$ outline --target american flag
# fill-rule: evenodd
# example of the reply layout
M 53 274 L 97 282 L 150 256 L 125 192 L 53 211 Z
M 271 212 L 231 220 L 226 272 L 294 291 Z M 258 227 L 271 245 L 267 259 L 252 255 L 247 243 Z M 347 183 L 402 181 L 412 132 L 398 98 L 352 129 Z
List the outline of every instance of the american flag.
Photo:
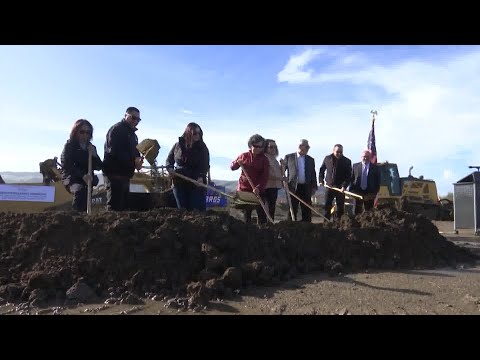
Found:
M 374 120 L 372 120 L 372 126 L 371 130 L 369 134 L 368 140 L 368 144 L 367 145 L 369 150 L 371 151 L 372 155 L 371 159 L 371 163 L 376 164 L 377 162 L 377 154 L 375 137 Z

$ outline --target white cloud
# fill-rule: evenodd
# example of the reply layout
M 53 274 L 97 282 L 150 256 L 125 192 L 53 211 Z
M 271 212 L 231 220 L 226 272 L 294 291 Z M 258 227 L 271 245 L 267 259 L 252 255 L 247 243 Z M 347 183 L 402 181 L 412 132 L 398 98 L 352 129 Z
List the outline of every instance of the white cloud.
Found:
M 345 142 L 347 153 L 357 162 L 357 153 L 365 146 L 370 127 L 369 118 L 370 109 L 374 108 L 378 110 L 376 126 L 377 149 L 380 161 L 387 160 L 398 163 L 401 176 L 408 176 L 408 167 L 412 165 L 426 177 L 436 180 L 441 193 L 450 191 L 452 182 L 458 180 L 456 173 L 435 164 L 443 163 L 448 166 L 458 166 L 465 171 L 470 162 L 480 159 L 480 150 L 478 146 L 480 118 L 480 104 L 476 98 L 480 90 L 480 51 L 477 46 L 469 53 L 457 54 L 449 59 L 441 61 L 425 60 L 405 61 L 390 65 L 376 65 L 374 61 L 364 62 L 361 68 L 351 71 L 347 68 L 337 71 L 314 71 L 311 67 L 305 76 L 305 69 L 314 58 L 311 49 L 295 57 L 297 66 L 292 66 L 292 57 L 278 74 L 278 81 L 294 84 L 302 83 L 315 83 L 324 84 L 336 82 L 341 83 L 347 88 L 350 83 L 358 86 L 350 91 L 364 94 L 362 101 L 353 106 L 338 107 L 338 104 L 321 104 L 321 107 L 310 109 L 310 114 L 298 125 L 318 132 L 311 138 L 317 142 Z M 353 59 L 340 58 L 336 61 L 351 63 Z M 460 152 L 463 158 L 453 160 L 452 156 Z M 340 103 L 349 104 L 348 99 L 340 99 Z M 369 92 L 376 88 L 384 93 Z M 332 119 L 328 122 L 323 122 L 324 119 Z
M 334 47 L 311 48 L 284 59 L 286 65 L 276 74 L 279 85 L 276 89 L 270 89 L 255 76 L 255 82 L 246 84 L 256 91 L 258 86 L 262 89 L 262 97 L 228 97 L 231 84 L 223 82 L 214 74 L 221 73 L 235 78 L 235 63 L 229 63 L 214 73 L 181 62 L 176 68 L 183 71 L 164 71 L 168 66 L 159 67 L 155 57 L 147 56 L 148 64 L 142 67 L 142 73 L 160 79 L 167 77 L 173 84 L 194 90 L 212 87 L 217 80 L 225 97 L 218 97 L 214 89 L 190 101 L 188 106 L 197 109 L 201 105 L 202 118 L 197 119 L 204 132 L 204 137 L 212 156 L 233 159 L 247 148 L 248 137 L 256 133 L 276 140 L 282 156 L 296 150 L 300 138 L 307 138 L 311 145 L 310 155 L 315 158 L 317 172 L 324 156 L 330 153 L 335 142 L 345 145 L 345 154 L 356 162 L 367 143 L 372 108 L 378 110 L 376 133 L 379 160 L 398 163 L 401 176 L 406 176 L 411 165 L 415 167 L 413 175 L 436 179 L 441 194 L 451 191 L 452 183 L 470 172 L 467 165 L 477 165 L 480 160 L 480 152 L 478 130 L 480 122 L 480 104 L 477 99 L 480 88 L 480 47 L 463 48 L 461 52 L 452 47 L 438 52 L 443 60 L 436 59 L 434 52 L 423 58 L 415 51 L 415 60 L 394 58 L 385 46 L 381 61 L 369 53 L 361 53 L 356 46 Z M 60 154 L 74 120 L 81 117 L 91 120 L 95 128 L 94 143 L 102 156 L 105 137 L 108 128 L 121 118 L 125 104 L 121 101 L 90 107 L 81 102 L 70 105 L 46 98 L 43 106 L 32 106 L 27 100 L 4 90 L 0 109 L 8 107 L 15 113 L 0 144 L 0 153 L 9 155 L 0 157 L 0 171 L 37 171 L 39 162 Z M 159 164 L 163 164 L 170 149 L 184 130 L 190 116 L 199 117 L 197 112 L 177 106 L 178 102 L 151 103 L 139 95 L 138 103 L 142 111 L 142 120 L 137 133 L 139 140 L 146 138 L 157 139 L 162 147 L 158 159 Z M 238 173 L 219 163 L 212 163 L 212 176 L 218 179 L 238 179 Z M 311 84 L 304 87 L 294 86 L 303 83 Z
M 309 63 L 323 51 L 320 50 L 309 49 L 298 55 L 291 56 L 287 64 L 282 71 L 279 72 L 277 77 L 279 82 L 300 83 L 308 81 L 311 79 L 312 70 L 305 70 L 304 67 Z

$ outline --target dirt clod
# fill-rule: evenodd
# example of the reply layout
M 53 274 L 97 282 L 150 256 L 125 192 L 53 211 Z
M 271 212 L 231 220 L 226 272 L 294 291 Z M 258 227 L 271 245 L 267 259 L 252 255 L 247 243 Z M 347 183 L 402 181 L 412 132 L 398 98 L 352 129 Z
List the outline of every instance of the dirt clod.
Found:
M 227 214 L 210 211 L 205 215 L 172 209 L 158 209 L 153 211 L 112 213 L 89 216 L 67 212 L 48 212 L 36 214 L 0 213 L 0 298 L 4 301 L 19 303 L 60 301 L 64 298 L 70 302 L 87 302 L 96 297 L 108 297 L 105 304 L 120 303 L 140 305 L 144 296 L 166 301 L 166 306 L 181 309 L 200 309 L 208 305 L 209 300 L 238 295 L 243 286 L 276 284 L 310 271 L 323 270 L 334 276 L 344 273 L 377 269 L 414 269 L 444 266 L 456 267 L 460 264 L 473 264 L 478 257 L 446 240 L 431 221 L 426 218 L 391 209 L 385 209 L 365 213 L 351 220 L 345 216 L 338 222 L 315 224 L 285 221 L 272 225 L 259 227 L 245 224 Z M 20 310 L 30 311 L 28 306 Z

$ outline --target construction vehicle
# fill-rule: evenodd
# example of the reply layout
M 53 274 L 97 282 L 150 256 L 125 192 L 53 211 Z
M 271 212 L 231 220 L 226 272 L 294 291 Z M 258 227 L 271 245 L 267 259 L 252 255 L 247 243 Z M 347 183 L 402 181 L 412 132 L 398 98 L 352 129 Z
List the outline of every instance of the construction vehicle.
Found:
M 47 159 L 39 164 L 43 179 L 43 183 L 28 183 L 4 184 L 0 183 L 0 212 L 36 213 L 45 211 L 72 210 L 72 196 L 66 189 L 61 180 L 61 172 L 62 168 L 56 157 L 52 159 Z M 128 210 L 135 211 L 145 211 L 161 207 L 176 208 L 177 204 L 172 189 L 172 179 L 166 170 L 166 166 L 158 166 L 156 160 L 159 152 L 160 146 L 156 140 L 146 139 L 137 145 L 139 151 L 150 165 L 142 167 L 141 171 L 136 171 L 130 181 L 130 191 L 128 199 Z M 98 185 L 92 189 L 92 209 L 93 213 L 104 211 L 107 201 L 106 190 L 102 180 Z M 217 194 L 206 193 L 207 208 L 224 211 L 228 210 L 226 198 Z M 214 186 L 221 191 L 222 187 Z
M 393 206 L 401 210 L 417 214 L 421 214 L 433 220 L 453 220 L 453 203 L 448 199 L 444 198 L 442 199 L 438 197 L 437 187 L 435 181 L 426 179 L 422 176 L 417 178 L 411 175 L 412 166 L 409 170 L 409 177 L 400 177 L 399 174 L 397 164 L 385 162 L 376 164 L 380 168 L 381 180 L 381 185 L 375 203 L 375 207 L 389 206 Z
M 32 183 L 0 184 L 0 212 L 11 212 L 34 213 L 46 211 L 67 210 L 72 210 L 72 195 L 66 189 L 62 181 L 62 168 L 57 157 L 38 163 L 43 179 L 42 183 Z M 130 182 L 129 209 L 143 211 L 156 207 L 176 207 L 176 203 L 171 190 L 171 179 L 165 172 L 157 170 L 164 167 L 154 167 L 146 172 L 136 172 Z M 92 195 L 92 212 L 104 211 L 107 199 L 105 186 L 102 181 L 99 185 L 93 188 Z M 156 153 L 151 145 L 145 153 L 148 160 L 153 162 L 158 153 L 159 145 Z M 147 139 L 149 145 L 155 141 Z
M 32 183 L 0 184 L 0 212 L 10 212 L 33 213 L 47 211 L 68 210 L 72 209 L 72 196 L 66 189 L 61 180 L 61 166 L 58 162 L 56 156 L 52 159 L 48 159 L 40 163 L 40 172 L 43 177 L 43 183 Z M 155 207 L 176 207 L 176 202 L 171 189 L 171 179 L 166 172 L 163 166 L 158 167 L 145 167 L 140 171 L 135 173 L 130 182 L 129 210 L 136 211 L 145 211 Z M 99 185 L 93 188 L 92 195 L 92 209 L 94 213 L 105 209 L 107 199 L 105 186 L 102 180 Z
M 375 201 L 375 207 L 381 207 L 386 206 L 395 207 L 401 210 L 402 202 L 402 188 L 397 164 L 387 162 L 375 164 L 378 166 L 380 174 L 380 188 Z
M 143 157 L 151 166 L 143 166 L 141 170 L 135 172 L 133 176 L 130 180 L 130 192 L 128 196 L 128 210 L 133 211 L 147 211 L 154 208 L 167 207 L 175 208 L 177 205 L 172 190 L 172 181 L 164 166 L 157 166 L 156 158 L 159 152 L 160 146 L 156 140 L 152 139 L 145 139 L 136 146 Z M 105 187 L 103 183 L 97 186 L 92 197 L 92 204 L 99 207 L 105 208 L 107 200 Z
M 65 188 L 61 180 L 61 175 L 57 158 L 53 158 L 44 161 L 39 164 L 41 173 L 43 177 L 43 183 L 0 184 L 0 212 L 15 212 L 32 213 L 50 210 L 66 209 L 71 208 L 72 196 Z

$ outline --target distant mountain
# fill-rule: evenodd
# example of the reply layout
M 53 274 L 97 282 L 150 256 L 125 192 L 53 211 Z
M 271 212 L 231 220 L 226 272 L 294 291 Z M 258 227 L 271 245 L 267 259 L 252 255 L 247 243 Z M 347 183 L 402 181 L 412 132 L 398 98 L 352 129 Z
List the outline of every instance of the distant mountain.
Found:
M 212 182 L 215 183 L 216 186 L 225 186 L 225 192 L 230 193 L 232 193 L 236 191 L 238 183 L 238 181 L 230 181 L 222 180 L 212 179 Z
M 42 175 L 38 172 L 10 172 L 0 172 L 1 176 L 6 183 L 42 183 L 43 179 Z M 238 181 L 230 181 L 224 180 L 212 179 L 216 186 L 225 186 L 225 193 L 234 193 L 237 189 Z M 324 188 L 321 186 L 314 196 L 314 199 L 316 199 L 317 204 L 324 204 Z M 283 203 L 286 202 L 286 197 L 284 189 L 280 189 L 278 195 L 278 201 Z M 96 173 L 99 178 L 99 184 L 103 184 L 103 175 L 100 173 Z
M 237 190 L 237 186 L 238 182 L 236 181 L 214 180 L 212 180 L 216 185 L 221 186 L 226 186 L 226 193 L 233 193 Z M 319 187 L 318 191 L 317 191 L 313 197 L 314 204 L 325 204 L 325 194 L 324 187 Z M 279 189 L 278 196 L 278 201 L 282 203 L 286 203 L 286 194 L 283 189 Z
M 6 183 L 42 183 L 43 179 L 42 174 L 38 172 L 12 172 L 6 171 L 4 172 L 0 172 L 1 176 Z M 236 191 L 237 185 L 237 181 L 215 180 L 212 180 L 216 185 L 221 186 L 225 186 L 227 193 Z M 103 175 L 100 173 L 96 173 L 99 178 L 99 184 L 103 184 Z
M 38 172 L 0 172 L 0 174 L 3 179 L 7 184 L 10 183 L 41 183 L 43 180 L 43 175 Z

